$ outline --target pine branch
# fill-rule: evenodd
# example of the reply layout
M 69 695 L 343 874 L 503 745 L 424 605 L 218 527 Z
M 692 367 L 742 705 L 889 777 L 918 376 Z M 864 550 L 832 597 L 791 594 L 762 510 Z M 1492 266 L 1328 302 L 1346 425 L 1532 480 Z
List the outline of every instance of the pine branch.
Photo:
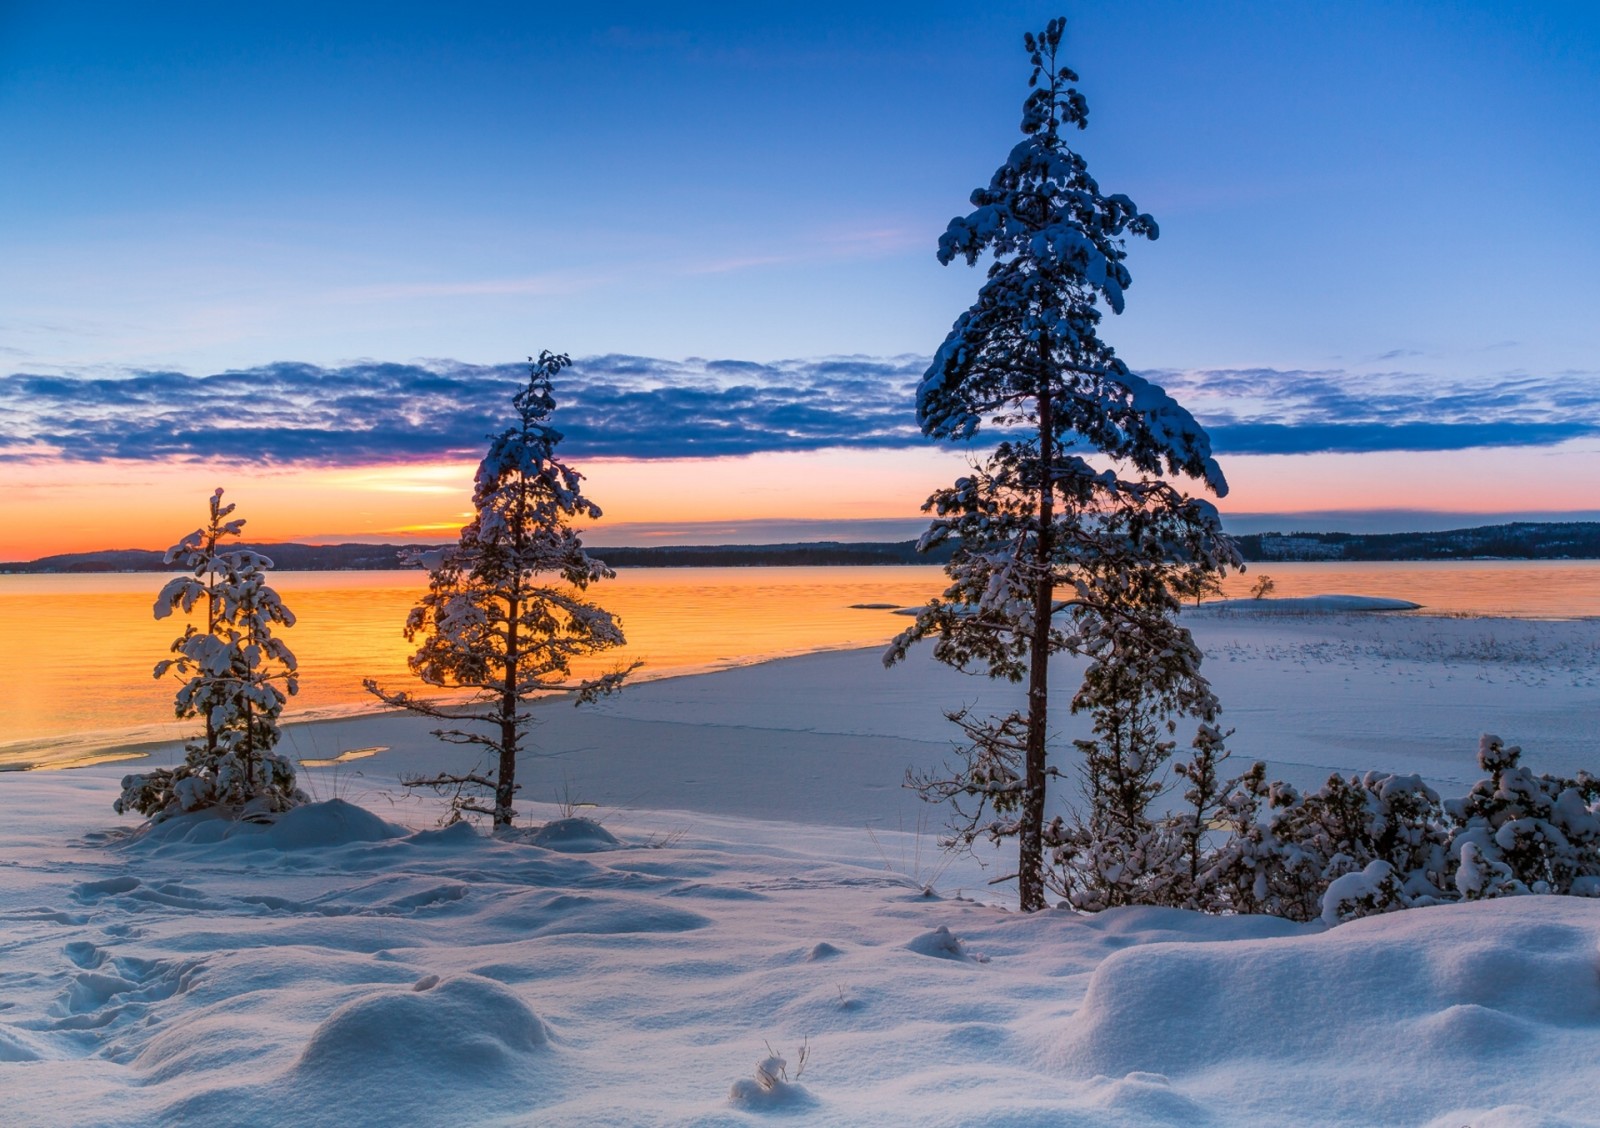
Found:
M 501 751 L 502 747 L 501 743 L 494 738 L 477 733 L 460 730 L 432 730 L 430 734 L 443 742 L 458 745 L 476 745 L 488 748 L 497 752 Z
M 408 788 L 426 787 L 441 790 L 448 787 L 457 787 L 470 785 L 479 786 L 493 791 L 496 785 L 494 779 L 475 773 L 469 773 L 461 775 L 441 774 L 431 777 L 419 776 L 401 776 L 401 784 Z
M 462 721 L 482 721 L 488 714 L 481 709 L 471 710 L 442 705 L 427 698 L 418 698 L 406 691 L 390 692 L 381 689 L 373 679 L 363 679 L 363 686 L 367 691 L 388 705 L 434 719 Z

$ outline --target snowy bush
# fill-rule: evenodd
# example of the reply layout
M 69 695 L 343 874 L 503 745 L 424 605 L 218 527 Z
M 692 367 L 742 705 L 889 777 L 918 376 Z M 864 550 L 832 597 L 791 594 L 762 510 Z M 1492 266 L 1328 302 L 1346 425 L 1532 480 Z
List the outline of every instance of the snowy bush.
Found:
M 273 634 L 273 626 L 293 626 L 294 616 L 264 579 L 272 560 L 248 549 L 222 550 L 222 541 L 240 535 L 244 519 L 227 520 L 236 506 L 222 503 L 222 488 L 211 495 L 209 521 L 167 551 L 165 562 L 181 564 L 188 573 L 168 581 L 155 602 L 156 619 L 204 608 L 204 630 L 190 622 L 169 648 L 175 656 L 155 665 L 156 679 L 173 673 L 183 679 L 174 699 L 178 719 L 201 718 L 205 732 L 187 744 L 185 762 L 178 767 L 125 776 L 115 808 L 119 813 L 135 811 L 158 821 L 176 814 L 208 808 L 225 808 L 237 816 L 268 815 L 289 809 L 308 798 L 297 788 L 293 763 L 271 751 L 281 735 L 278 719 L 288 697 L 298 690 L 297 663 L 290 649 Z
M 1535 774 L 1520 764 L 1520 750 L 1487 733 L 1481 738 L 1477 762 L 1489 776 L 1475 783 L 1464 798 L 1444 801 L 1415 775 L 1368 773 L 1360 778 L 1333 776 L 1315 793 L 1303 794 L 1284 782 L 1266 783 L 1261 763 L 1234 782 L 1222 801 L 1231 834 L 1206 863 L 1202 907 L 1215 911 L 1266 913 L 1296 920 L 1335 922 L 1407 907 L 1526 893 L 1552 893 L 1600 896 L 1600 782 L 1586 772 L 1573 779 Z
M 1456 827 L 1449 851 L 1459 865 L 1454 884 L 1466 900 L 1512 893 L 1559 893 L 1600 894 L 1600 819 L 1597 815 L 1600 781 L 1585 771 L 1574 779 L 1537 775 L 1520 763 L 1521 748 L 1506 745 L 1499 737 L 1486 734 L 1480 739 L 1478 764 L 1490 777 L 1476 783 L 1465 797 L 1446 806 Z
M 1449 828 L 1438 795 L 1417 777 L 1370 772 L 1361 778 L 1332 776 L 1319 791 L 1306 795 L 1284 782 L 1265 783 L 1262 764 L 1240 778 L 1231 807 L 1234 834 L 1220 849 L 1212 870 L 1214 906 L 1240 912 L 1263 913 L 1304 921 L 1322 918 L 1329 887 L 1343 877 L 1367 872 L 1374 862 L 1384 862 L 1399 884 L 1356 888 L 1353 882 L 1340 888 L 1352 891 L 1352 907 L 1341 915 L 1347 916 L 1445 900 L 1449 871 Z M 1378 871 L 1371 872 L 1369 884 L 1377 881 Z
M 1586 772 L 1572 778 L 1536 774 L 1520 764 L 1520 750 L 1489 734 L 1481 738 L 1478 762 L 1487 775 L 1464 798 L 1445 801 L 1417 776 L 1372 772 L 1359 777 L 1333 776 L 1309 794 L 1281 781 L 1268 781 L 1261 762 L 1224 784 L 1217 769 L 1227 757 L 1223 733 L 1202 724 L 1189 760 L 1172 765 L 1172 775 L 1188 784 L 1180 804 L 1163 814 L 1152 814 L 1169 792 L 1160 770 L 1173 747 L 1146 728 L 1134 746 L 1136 757 L 1110 758 L 1092 741 L 1080 741 L 1094 793 L 1083 817 L 1059 817 L 1046 828 L 1051 885 L 1075 910 L 1094 911 L 1124 905 L 1158 905 L 1222 913 L 1266 914 L 1298 921 L 1334 923 L 1403 908 L 1526 893 L 1600 895 L 1600 781 Z

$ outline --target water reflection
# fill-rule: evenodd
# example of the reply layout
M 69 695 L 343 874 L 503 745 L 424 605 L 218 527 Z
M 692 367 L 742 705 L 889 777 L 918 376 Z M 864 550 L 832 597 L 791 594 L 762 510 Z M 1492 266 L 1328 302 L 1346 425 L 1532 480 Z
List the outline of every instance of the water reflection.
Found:
M 175 620 L 155 621 L 150 610 L 165 577 L 153 574 L 0 576 L 0 764 L 75 759 L 131 739 L 173 739 L 193 727 L 172 721 L 173 682 L 153 680 L 151 670 L 183 628 Z M 883 644 L 906 623 L 885 609 L 859 609 L 852 604 L 919 605 L 942 586 L 942 572 L 932 567 L 634 569 L 592 589 L 595 599 L 622 619 L 630 643 L 624 652 L 601 656 L 597 668 L 638 657 L 648 663 L 638 676 L 659 678 L 817 650 Z M 417 688 L 405 665 L 413 646 L 400 634 L 406 615 L 426 585 L 423 572 L 274 573 L 272 580 L 300 621 L 282 634 L 301 662 L 301 692 L 284 711 L 286 721 L 371 706 L 360 681 L 372 676 L 390 688 Z M 1248 575 L 1229 577 L 1224 594 L 1243 597 L 1259 574 L 1272 575 L 1278 596 L 1336 593 L 1389 596 L 1423 603 L 1427 612 L 1557 618 L 1600 615 L 1600 562 L 1483 562 L 1414 564 L 1269 563 L 1253 565 Z

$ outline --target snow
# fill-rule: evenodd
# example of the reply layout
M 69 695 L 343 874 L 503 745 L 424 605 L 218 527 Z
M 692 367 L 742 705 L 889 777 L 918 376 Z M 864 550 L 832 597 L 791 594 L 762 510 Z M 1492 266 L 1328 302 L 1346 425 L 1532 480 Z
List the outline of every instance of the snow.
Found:
M 182 815 L 147 830 L 110 812 L 121 766 L 0 775 L 0 1080 L 6 1125 L 81 1125 L 838 1124 L 1492 1126 L 1600 1123 L 1600 900 L 1531 896 L 1409 910 L 1335 926 L 1147 908 L 1019 915 L 974 859 L 945 859 L 932 844 L 941 818 L 898 787 L 906 767 L 936 764 L 952 740 L 941 706 L 1001 702 L 1017 689 L 959 677 L 920 657 L 885 673 L 872 651 L 826 654 L 639 686 L 591 711 L 543 703 L 525 778 L 528 827 L 497 841 L 465 825 L 437 828 L 438 801 L 405 798 L 394 778 L 455 754 L 427 737 L 427 721 L 394 714 L 286 728 L 282 751 L 383 749 L 365 760 L 302 770 L 304 786 L 323 800 L 261 825 Z M 1421 769 L 1447 797 L 1476 772 L 1477 731 L 1501 731 L 1537 770 L 1593 766 L 1600 623 L 1525 623 L 1340 614 L 1264 617 L 1201 613 L 1192 620 L 1236 735 L 1230 741 L 1304 774 Z
M 1235 612 L 1247 612 L 1259 614 L 1312 614 L 1342 612 L 1386 612 L 1419 610 L 1422 605 L 1409 601 L 1384 597 L 1332 594 L 1319 594 L 1314 596 L 1217 600 L 1202 605 L 1206 611 Z
M 1551 897 L 1414 909 L 1302 935 L 1218 943 L 1142 944 L 1105 958 L 1090 977 L 1082 1004 L 1057 1043 L 1051 1062 L 1068 1073 L 1119 1077 L 1142 1070 L 1184 1080 L 1181 1089 L 1213 1116 L 1220 1110 L 1200 1095 L 1225 1091 L 1239 1120 L 1287 1120 L 1285 1096 L 1305 1110 L 1339 1108 L 1342 1122 L 1415 1124 L 1454 1116 L 1458 1125 L 1477 1121 L 1470 1109 L 1524 1103 L 1591 1123 L 1600 1113 L 1595 1098 L 1553 1100 L 1539 1091 L 1600 1044 L 1600 987 L 1595 981 L 1600 906 L 1586 899 Z

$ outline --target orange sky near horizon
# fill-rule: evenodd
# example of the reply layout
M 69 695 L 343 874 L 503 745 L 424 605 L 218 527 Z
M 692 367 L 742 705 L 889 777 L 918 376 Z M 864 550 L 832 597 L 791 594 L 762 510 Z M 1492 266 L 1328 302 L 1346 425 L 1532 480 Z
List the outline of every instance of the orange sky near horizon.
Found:
M 263 467 L 241 464 L 129 462 L 21 464 L 8 467 L 0 497 L 0 560 L 25 561 L 52 554 L 116 548 L 165 548 L 195 527 L 204 516 L 207 495 L 219 485 L 247 522 L 246 538 L 260 542 L 443 541 L 452 539 L 469 516 L 475 461 L 344 468 Z M 581 464 L 586 492 L 606 513 L 599 525 L 754 520 L 773 518 L 836 520 L 914 516 L 929 490 L 961 470 L 961 458 L 929 448 L 921 451 L 772 453 L 731 458 L 642 461 L 590 460 Z
M 25 561 L 48 555 L 114 548 L 166 548 L 200 523 L 209 491 L 221 485 L 247 521 L 247 536 L 253 541 L 450 540 L 468 515 L 474 462 L 434 463 L 333 469 L 210 463 L 109 462 L 36 462 L 9 465 L 0 492 L 0 560 Z M 928 492 L 958 475 L 966 463 L 964 454 L 932 449 L 768 453 L 730 458 L 647 461 L 599 460 L 580 462 L 589 494 L 607 514 L 590 537 L 604 542 L 606 526 L 775 519 L 915 518 Z M 1416 509 L 1471 513 L 1595 509 L 1600 498 L 1600 442 L 1585 439 L 1549 447 L 1481 448 L 1462 451 L 1233 456 L 1222 460 L 1232 488 L 1223 513 L 1307 512 L 1325 510 Z

